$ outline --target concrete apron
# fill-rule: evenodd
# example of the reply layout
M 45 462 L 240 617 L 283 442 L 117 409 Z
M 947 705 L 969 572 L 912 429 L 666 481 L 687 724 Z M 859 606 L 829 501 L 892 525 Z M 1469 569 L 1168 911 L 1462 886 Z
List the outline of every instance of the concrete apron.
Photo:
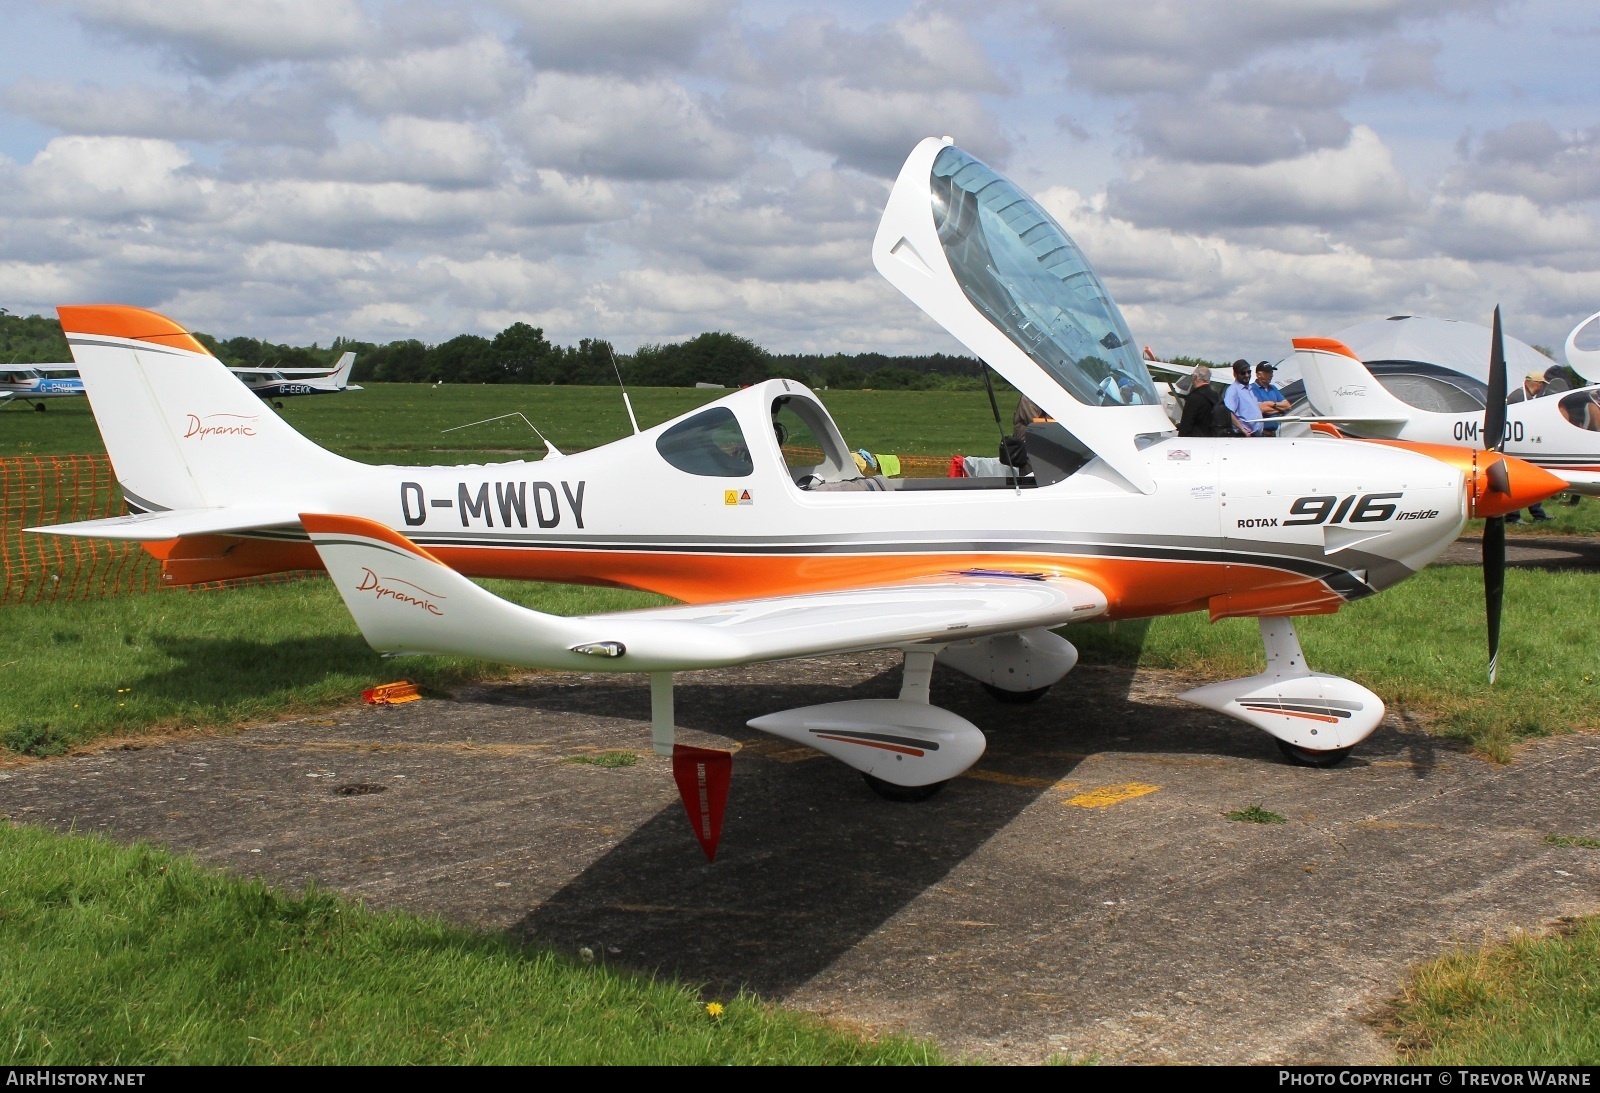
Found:
M 154 842 L 291 887 L 311 878 L 380 907 L 429 912 L 572 952 L 586 945 L 614 966 L 673 974 L 720 998 L 743 986 L 773 1000 L 877 1029 L 933 1037 L 952 1052 L 1023 1063 L 1068 1053 L 1125 1062 L 1381 1062 L 1392 1055 L 1372 1024 L 1413 963 L 1457 945 L 1600 909 L 1600 851 L 1546 845 L 1545 833 L 1600 835 L 1600 741 L 1586 735 L 1543 741 L 1500 768 L 1440 744 L 1394 714 L 1345 767 L 1325 772 L 1285 765 L 1267 736 L 1173 698 L 1196 681 L 1161 672 L 1083 666 L 1036 706 L 1001 707 L 973 684 L 939 671 L 931 698 L 986 730 L 991 748 L 977 767 L 925 804 L 886 803 L 844 765 L 743 728 L 744 718 L 794 705 L 896 693 L 897 658 L 877 654 L 681 676 L 677 713 L 688 743 L 740 744 L 719 860 L 708 866 L 694 841 L 665 761 L 649 754 L 649 693 L 644 677 L 537 676 L 389 709 L 360 707 L 226 735 L 155 741 L 0 770 L 0 812 L 15 821 Z M 636 766 L 609 770 L 569 760 L 618 747 L 642 754 Z M 1230 823 L 1223 813 L 1256 804 L 1286 816 L 1285 825 Z

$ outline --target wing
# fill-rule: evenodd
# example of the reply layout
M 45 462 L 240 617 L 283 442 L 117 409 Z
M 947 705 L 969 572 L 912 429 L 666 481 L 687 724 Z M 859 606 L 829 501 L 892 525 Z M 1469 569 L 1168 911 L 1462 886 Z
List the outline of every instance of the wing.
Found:
M 75 363 L 29 363 L 25 367 L 41 372 L 78 372 L 79 366 Z
M 492 595 L 385 525 L 354 517 L 302 513 L 300 519 L 368 643 L 384 653 L 456 653 L 525 666 L 575 670 L 670 671 L 700 669 L 923 642 L 936 643 L 1061 624 L 1097 616 L 1106 610 L 1105 594 L 1080 579 L 975 571 L 871 588 L 567 618 L 529 610 Z

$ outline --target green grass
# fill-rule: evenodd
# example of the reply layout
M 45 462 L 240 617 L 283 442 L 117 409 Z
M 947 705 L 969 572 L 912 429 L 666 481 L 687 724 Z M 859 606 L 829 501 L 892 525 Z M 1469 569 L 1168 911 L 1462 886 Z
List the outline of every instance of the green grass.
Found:
M 1434 734 L 1465 743 L 1490 758 L 1506 761 L 1520 741 L 1564 732 L 1600 728 L 1600 586 L 1593 574 L 1514 569 L 1508 572 L 1498 682 L 1491 686 L 1486 679 L 1487 654 L 1480 571 L 1471 567 L 1433 567 L 1384 593 L 1345 607 L 1336 614 L 1295 620 L 1308 663 L 1317 671 L 1347 676 L 1377 692 L 1392 710 L 1419 718 Z M 1234 619 L 1212 624 L 1199 613 L 1135 623 L 1078 625 L 1062 632 L 1080 648 L 1085 663 L 1136 664 L 1182 671 L 1201 679 L 1231 678 L 1265 669 L 1258 627 L 1253 620 Z
M 1600 536 L 1600 505 L 1591 499 L 1584 499 L 1577 505 L 1568 504 L 1560 498 L 1571 495 L 1562 495 L 1557 498 L 1548 499 L 1543 503 L 1546 514 L 1551 517 L 1550 521 L 1534 523 L 1525 511 L 1522 524 L 1507 526 L 1508 537 L 1576 536 L 1591 537 Z M 1483 521 L 1471 521 L 1463 534 L 1481 535 Z
M 1581 836 L 1572 836 L 1552 833 L 1545 835 L 1543 841 L 1550 845 L 1561 847 L 1574 847 L 1586 849 L 1600 849 L 1600 839 Z
M 1571 923 L 1568 932 L 1546 937 L 1520 937 L 1453 952 L 1418 969 L 1393 1009 L 1388 1031 L 1407 1063 L 1422 1065 L 1593 1065 L 1600 1063 L 1600 918 Z
M 1257 824 L 1283 824 L 1287 822 L 1283 815 L 1267 810 L 1259 804 L 1255 804 L 1243 809 L 1227 812 L 1224 818 L 1230 821 Z
M 159 850 L 0 824 L 0 1061 L 7 1065 L 294 1064 L 899 1064 L 940 1062 L 935 1046 L 906 1039 L 871 1040 L 805 1015 L 784 1012 L 748 998 L 720 999 L 724 1012 L 713 1018 L 693 989 L 517 946 L 507 939 L 409 915 L 376 913 L 322 891 L 285 895 L 257 881 L 228 877 Z
M 576 763 L 606 768 L 622 768 L 634 766 L 638 761 L 639 757 L 636 753 L 628 751 L 605 751 L 592 754 L 583 754 L 569 757 L 568 761 Z
M 384 661 L 368 648 L 328 581 L 315 580 L 213 592 L 168 591 L 100 600 L 0 608 L 0 664 L 8 683 L 0 692 L 0 743 L 33 754 L 50 754 L 103 737 L 168 728 L 222 727 L 347 704 L 372 684 L 404 678 L 438 690 L 476 679 L 505 678 L 506 666 L 460 658 L 418 657 Z M 1524 739 L 1600 727 L 1600 639 L 1591 621 L 1600 617 L 1600 584 L 1588 573 L 1509 571 L 1499 682 L 1486 683 L 1480 576 L 1470 567 L 1439 567 L 1333 615 L 1298 620 L 1297 627 L 1312 667 L 1358 680 L 1434 732 L 1503 762 Z M 1063 631 L 1082 650 L 1084 663 L 1142 665 L 1216 679 L 1252 674 L 1265 666 L 1257 626 L 1248 619 L 1211 624 L 1202 613 L 1132 623 L 1079 625 Z M 662 598 L 622 591 L 521 582 L 483 582 L 498 594 L 537 609 L 564 615 L 666 603 Z
M 222 727 L 350 703 L 368 686 L 404 678 L 439 691 L 473 679 L 505 677 L 505 665 L 462 658 L 418 657 L 384 660 L 367 645 L 329 581 L 321 576 L 297 582 L 205 592 L 166 591 L 96 600 L 0 608 L 0 665 L 7 683 L 0 691 L 0 742 L 13 750 L 44 756 L 103 737 L 160 729 Z M 518 582 L 483 582 L 499 595 L 545 612 L 571 614 L 662 604 L 664 598 L 619 590 Z
M 590 448 L 621 438 L 632 431 L 615 388 L 573 386 L 372 384 L 358 393 L 285 399 L 281 415 L 306 436 L 333 451 L 364 462 L 410 465 L 497 462 L 543 454 L 543 446 L 519 419 L 510 419 L 445 433 L 441 430 L 520 410 L 563 452 Z M 957 451 L 993 456 L 999 436 L 985 392 L 889 391 L 840 391 L 819 393 L 851 447 L 898 454 L 947 455 Z M 46 413 L 0 408 L 0 455 L 101 453 L 104 447 L 85 398 L 54 400 Z M 647 428 L 729 393 L 725 391 L 669 388 L 637 388 L 630 393 L 641 427 Z M 1002 393 L 1002 410 L 1008 424 L 1016 396 Z

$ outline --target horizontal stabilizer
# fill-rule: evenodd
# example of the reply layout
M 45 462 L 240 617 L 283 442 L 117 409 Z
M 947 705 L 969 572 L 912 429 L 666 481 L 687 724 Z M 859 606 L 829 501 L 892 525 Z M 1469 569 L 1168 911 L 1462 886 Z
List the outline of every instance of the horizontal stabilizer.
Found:
M 172 510 L 25 529 L 37 533 L 137 541 L 157 541 L 197 535 L 230 533 L 267 528 L 298 525 L 300 517 L 293 506 L 265 507 L 259 505 L 219 508 Z
M 1103 593 L 1082 581 L 997 573 L 961 574 L 866 589 L 573 617 L 546 615 L 508 602 L 479 587 L 385 525 L 354 517 L 303 513 L 301 520 L 360 629 L 373 647 L 383 652 L 469 655 L 529 667 L 640 672 L 688 670 L 971 637 L 1061 624 L 1101 614 L 1107 605 Z

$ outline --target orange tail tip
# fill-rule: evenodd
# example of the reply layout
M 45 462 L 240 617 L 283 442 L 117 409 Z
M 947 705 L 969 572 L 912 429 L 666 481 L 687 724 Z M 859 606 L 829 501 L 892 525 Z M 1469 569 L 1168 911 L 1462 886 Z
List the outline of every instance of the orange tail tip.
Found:
M 1343 343 L 1336 339 L 1317 337 L 1300 337 L 1292 339 L 1293 347 L 1297 350 L 1319 350 L 1345 356 L 1355 360 L 1359 360 L 1356 354 Z
M 178 323 L 153 311 L 124 305 L 63 305 L 56 307 L 63 330 L 66 334 L 95 335 L 128 339 L 170 346 L 209 356 L 209 351 Z
M 363 691 L 361 696 L 366 703 L 378 705 L 389 705 L 420 700 L 421 696 L 419 686 L 406 680 L 372 687 Z

